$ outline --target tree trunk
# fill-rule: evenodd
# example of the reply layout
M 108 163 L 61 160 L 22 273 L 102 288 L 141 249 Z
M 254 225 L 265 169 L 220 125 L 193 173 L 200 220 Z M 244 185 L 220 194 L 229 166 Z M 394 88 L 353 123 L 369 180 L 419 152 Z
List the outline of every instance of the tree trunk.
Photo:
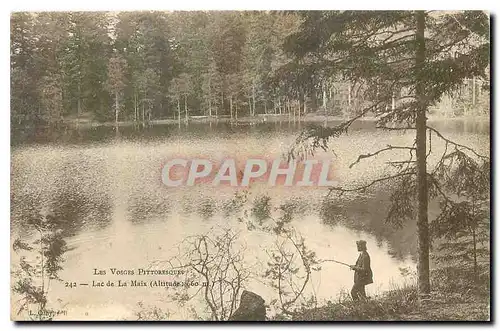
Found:
M 290 124 L 291 120 L 291 114 L 288 110 L 288 121 Z M 286 109 L 286 100 L 285 102 L 285 111 Z M 280 121 L 281 123 L 281 118 Z
M 209 97 L 208 95 L 209 99 L 209 116 L 211 119 L 212 115 L 212 111 L 211 94 L 211 81 L 209 77 Z
M 298 109 L 298 119 L 300 125 L 301 117 L 301 105 L 299 100 Z
M 233 107 L 232 96 L 231 94 L 229 99 L 230 103 L 230 118 L 233 119 Z
M 222 90 L 221 92 L 221 109 L 224 114 L 224 94 Z
M 330 102 L 332 111 L 335 112 L 335 104 L 334 99 L 335 101 L 335 95 L 334 84 L 332 81 L 332 84 L 330 92 L 331 92 L 330 97 Z
M 479 281 L 478 267 L 477 260 L 477 241 L 476 234 L 477 224 L 473 224 L 472 228 L 473 246 L 473 251 L 474 275 L 474 279 L 477 284 Z M 474 199 L 473 197 L 472 204 L 472 215 L 474 215 Z
M 80 99 L 81 89 L 80 84 L 78 84 L 78 92 L 77 109 L 77 123 L 78 123 L 80 118 L 81 112 L 81 97 Z
M 476 90 L 475 86 L 476 81 L 475 76 L 473 76 L 472 81 L 472 105 L 474 106 L 476 102 Z
M 255 98 L 255 84 L 256 83 L 252 84 L 252 116 L 255 116 L 255 103 L 256 105 Z
M 351 107 L 351 85 L 349 81 L 348 84 L 348 106 Z
M 180 128 L 181 122 L 181 115 L 180 102 L 180 98 L 178 95 L 177 99 L 177 103 L 178 117 L 178 124 Z
M 142 104 L 142 124 L 144 128 L 145 125 L 145 105 L 146 97 L 146 93 L 144 93 L 144 98 Z
M 308 94 L 304 93 L 304 106 L 303 104 L 304 108 L 304 116 L 306 115 L 307 111 L 307 95 Z
M 115 92 L 115 123 L 118 123 L 119 104 L 118 96 L 118 92 Z
M 301 113 L 302 107 L 300 101 L 298 101 L 296 102 L 297 112 L 297 119 L 300 123 Z
M 187 99 L 187 94 L 184 95 L 185 112 L 185 121 L 188 122 L 188 114 Z
M 416 147 L 417 169 L 418 209 L 417 229 L 418 235 L 418 292 L 421 297 L 427 297 L 430 293 L 429 256 L 429 236 L 428 213 L 428 191 L 426 161 L 426 116 L 427 106 L 425 98 L 425 85 L 423 68 L 425 64 L 425 39 L 424 35 L 425 29 L 425 11 L 417 11 L 416 16 L 416 66 L 417 72 L 416 77 L 416 98 L 418 103 L 418 107 L 416 117 Z
M 78 98 L 77 105 L 77 120 L 78 122 L 80 117 L 81 111 L 81 105 L 80 98 Z
M 475 229 L 472 230 L 473 240 L 473 251 L 474 269 L 474 279 L 476 283 L 479 281 L 478 273 L 477 256 L 477 248 L 476 233 Z
M 137 116 L 138 118 L 137 114 L 138 110 L 137 109 L 137 94 L 134 90 L 134 122 L 137 122 Z
M 312 111 L 316 111 L 318 109 L 317 100 L 317 95 L 316 91 L 313 90 L 310 95 L 311 101 L 311 105 Z
M 322 106 L 325 113 L 326 115 L 327 101 L 327 93 L 324 82 L 322 82 Z

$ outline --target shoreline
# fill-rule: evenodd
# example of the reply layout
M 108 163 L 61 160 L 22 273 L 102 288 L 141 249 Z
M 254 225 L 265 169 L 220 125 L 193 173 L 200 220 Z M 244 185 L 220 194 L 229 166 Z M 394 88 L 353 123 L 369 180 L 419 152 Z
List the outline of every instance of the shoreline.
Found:
M 339 122 L 349 120 L 340 116 L 330 116 L 314 115 L 298 117 L 293 118 L 287 115 L 279 115 L 269 114 L 267 115 L 258 115 L 254 117 L 245 116 L 237 119 L 226 117 L 207 117 L 203 116 L 191 117 L 187 122 L 184 118 L 180 121 L 177 119 L 162 119 L 152 120 L 143 124 L 148 126 L 165 125 L 185 125 L 190 123 L 197 124 L 227 123 L 253 125 L 268 123 L 290 122 L 297 123 L 318 123 Z M 137 125 L 142 127 L 142 122 L 127 121 L 111 122 L 100 122 L 89 120 L 65 119 L 62 123 L 68 125 L 81 128 L 110 127 L 125 127 Z M 460 117 L 446 118 L 432 115 L 428 117 L 428 121 L 432 122 L 453 121 L 476 122 L 491 122 L 490 116 Z M 366 116 L 354 121 L 357 122 L 376 122 L 378 118 L 371 116 Z

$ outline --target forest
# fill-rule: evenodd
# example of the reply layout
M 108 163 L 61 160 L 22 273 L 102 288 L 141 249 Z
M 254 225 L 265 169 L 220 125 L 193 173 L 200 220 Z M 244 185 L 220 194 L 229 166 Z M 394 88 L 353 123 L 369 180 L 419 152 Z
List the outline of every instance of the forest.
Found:
M 173 119 L 187 121 L 192 118 L 209 117 L 228 117 L 232 119 L 263 114 L 293 114 L 294 118 L 312 113 L 344 117 L 355 115 L 375 98 L 362 93 L 363 86 L 348 77 L 325 71 L 302 70 L 303 66 L 315 61 L 314 56 L 299 61 L 283 47 L 285 39 L 298 31 L 307 12 L 246 11 L 194 12 L 65 12 L 13 13 L 11 17 L 11 124 L 13 128 L 55 124 L 67 121 L 117 122 L 130 121 L 146 123 L 157 119 Z M 442 98 L 438 113 L 448 117 L 467 115 L 488 115 L 488 80 L 472 75 L 463 80 L 462 85 L 454 89 L 453 98 L 448 94 Z M 394 110 L 404 97 L 396 88 L 388 105 Z

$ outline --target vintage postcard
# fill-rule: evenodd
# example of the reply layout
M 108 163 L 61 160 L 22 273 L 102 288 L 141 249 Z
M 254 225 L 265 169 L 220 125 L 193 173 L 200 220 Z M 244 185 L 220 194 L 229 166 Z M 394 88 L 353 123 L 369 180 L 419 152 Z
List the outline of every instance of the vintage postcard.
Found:
M 490 321 L 490 15 L 484 11 L 421 11 L 246 11 L 12 12 L 10 18 L 11 233 L 11 320 L 20 321 Z

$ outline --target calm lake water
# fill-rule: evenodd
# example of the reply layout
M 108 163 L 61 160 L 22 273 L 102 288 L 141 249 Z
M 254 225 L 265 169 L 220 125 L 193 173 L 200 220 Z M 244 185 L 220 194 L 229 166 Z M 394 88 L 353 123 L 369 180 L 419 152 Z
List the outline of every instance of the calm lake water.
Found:
M 70 251 L 66 253 L 60 277 L 65 281 L 91 284 L 93 280 L 124 279 L 116 276 L 93 276 L 94 269 L 128 269 L 149 268 L 154 261 L 166 260 L 176 254 L 177 243 L 188 236 L 229 228 L 240 233 L 239 242 L 245 245 L 245 261 L 257 274 L 244 287 L 261 295 L 269 304 L 277 295 L 262 275 L 269 259 L 267 251 L 273 247 L 275 236 L 238 220 L 242 213 L 252 208 L 259 197 L 269 195 L 272 217 L 279 217 L 282 204 L 295 205 L 292 225 L 303 235 L 309 248 L 316 252 L 319 259 L 334 259 L 354 264 L 357 254 L 355 240 L 366 239 L 372 262 L 375 283 L 366 288 L 370 296 L 412 280 L 402 275 L 401 268 L 415 271 L 416 236 L 414 223 L 409 223 L 398 229 L 384 223 L 389 191 L 383 188 L 349 197 L 326 196 L 327 189 L 270 187 L 263 185 L 252 185 L 246 192 L 248 199 L 239 210 L 228 210 L 227 206 L 242 188 L 219 187 L 215 189 L 205 186 L 169 188 L 161 183 L 160 176 L 163 163 L 173 157 L 237 155 L 240 159 L 257 156 L 275 159 L 283 154 L 306 124 L 279 122 L 256 125 L 202 124 L 156 126 L 139 130 L 132 127 L 99 127 L 77 130 L 40 131 L 30 135 L 21 134 L 12 136 L 11 173 L 11 238 L 31 236 L 25 220 L 40 212 L 56 212 L 65 218 L 65 234 Z M 192 319 L 191 303 L 199 316 L 207 316 L 206 310 L 195 300 L 182 307 L 176 306 L 165 288 L 113 288 L 104 290 L 85 286 L 69 289 L 54 281 L 48 298 L 68 310 L 67 315 L 55 319 L 135 319 L 139 301 L 169 311 L 171 319 Z M 387 172 L 386 160 L 402 160 L 407 154 L 383 154 L 349 168 L 359 154 L 375 151 L 388 145 L 412 145 L 412 133 L 375 131 L 371 122 L 357 122 L 349 133 L 331 142 L 335 160 L 332 168 L 341 186 L 356 186 Z M 353 272 L 341 265 L 325 262 L 321 270 L 313 273 L 311 284 L 306 290 L 308 295 L 316 295 L 319 301 L 333 300 L 352 286 Z M 466 123 L 462 121 L 450 121 L 445 123 L 431 123 L 448 137 L 476 149 L 483 154 L 489 154 L 489 123 Z M 443 144 L 434 136 L 430 164 L 443 152 Z M 12 252 L 12 268 L 17 267 L 20 258 Z M 317 157 L 332 157 L 332 152 L 320 152 Z M 431 206 L 431 217 L 436 214 L 436 206 Z

